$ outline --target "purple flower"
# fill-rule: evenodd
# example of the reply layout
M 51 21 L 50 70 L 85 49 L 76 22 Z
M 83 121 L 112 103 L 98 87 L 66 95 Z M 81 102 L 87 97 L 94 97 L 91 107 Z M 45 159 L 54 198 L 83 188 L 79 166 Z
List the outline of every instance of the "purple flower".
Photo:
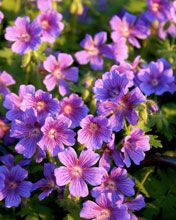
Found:
M 61 21 L 62 19 L 62 15 L 56 11 L 54 10 L 49 10 L 41 13 L 37 18 L 37 23 L 42 27 L 42 31 L 41 40 L 45 42 L 54 43 L 55 40 L 60 34 L 63 30 L 64 29 L 64 25 Z
M 111 194 L 105 195 L 107 194 L 103 194 L 96 198 L 96 203 L 92 201 L 89 200 L 83 203 L 83 207 L 80 213 L 80 217 L 86 219 L 109 220 L 130 220 L 130 216 L 128 213 L 127 206 L 123 204 L 116 204 L 116 203 L 112 201 Z
M 52 0 L 37 0 L 37 5 L 38 9 L 42 11 L 46 11 L 52 9 Z
M 138 88 L 135 88 L 123 96 L 116 102 L 110 101 L 106 101 L 98 104 L 98 113 L 103 116 L 108 117 L 109 117 L 109 122 L 111 126 L 112 130 L 117 132 L 121 130 L 124 126 L 124 119 L 126 118 L 129 123 L 136 126 L 138 118 L 138 114 L 135 109 L 135 107 L 145 101 L 145 97 Z
M 41 42 L 40 38 L 41 30 L 40 26 L 34 21 L 30 24 L 30 20 L 29 17 L 18 17 L 15 22 L 15 25 L 13 26 L 7 27 L 6 30 L 5 39 L 10 41 L 14 42 L 12 46 L 12 50 L 17 53 L 22 54 L 26 53 L 29 50 L 35 50 Z
M 87 115 L 88 111 L 89 111 L 87 107 L 84 103 L 82 99 L 76 94 L 72 94 L 68 97 L 66 97 L 60 101 L 60 109 L 61 109 L 60 113 L 71 120 L 72 124 L 71 123 L 71 128 L 74 128 L 79 126 L 81 120 Z
M 128 176 L 126 169 L 114 167 L 111 171 L 109 176 L 106 170 L 104 170 L 102 180 L 101 185 L 93 188 L 91 192 L 91 194 L 95 199 L 103 193 L 108 194 L 106 193 L 111 193 L 114 200 L 117 200 L 124 197 L 125 196 L 133 196 L 135 192 L 134 189 L 134 181 L 130 178 Z
M 103 74 L 102 79 L 98 79 L 95 83 L 95 85 L 93 89 L 93 91 L 95 95 L 95 99 L 98 101 L 105 101 L 117 99 L 126 93 L 127 93 L 128 89 L 129 82 L 126 76 L 121 76 L 117 70 L 114 70 L 110 72 L 105 72 L 107 73 Z
M 126 62 L 123 62 L 118 65 L 113 65 L 110 70 L 110 72 L 117 71 L 118 71 L 119 75 L 124 76 L 129 80 L 129 84 L 131 84 L 128 86 L 132 86 L 133 84 L 134 73 L 133 73 L 131 64 L 130 64 Z
M 31 93 L 29 94 L 34 94 L 35 92 L 35 87 L 32 85 L 21 85 L 19 89 L 18 96 L 14 93 L 10 93 L 5 96 L 5 101 L 4 99 L 3 105 L 5 108 L 9 110 L 6 114 L 6 118 L 11 121 L 15 120 L 16 119 L 21 119 L 22 113 L 23 113 L 22 109 L 21 109 L 24 98 L 26 94 Z
M 4 20 L 4 15 L 0 10 L 0 23 L 1 25 L 3 18 Z
M 108 45 L 105 45 L 105 43 L 107 39 L 107 33 L 105 32 L 100 32 L 96 34 L 95 35 L 93 39 L 92 36 L 88 34 L 86 34 L 85 38 L 82 40 L 80 44 L 83 49 L 84 47 L 84 50 L 79 51 L 75 53 L 75 56 L 79 64 L 84 65 L 90 63 L 91 68 L 94 70 L 102 70 L 103 68 L 103 56 L 110 58 L 112 58 L 111 50 Z
M 54 164 L 50 163 L 45 163 L 44 166 L 44 174 L 45 178 L 41 179 L 34 184 L 33 185 L 32 190 L 35 190 L 39 188 L 42 188 L 43 192 L 38 196 L 40 197 L 38 197 L 40 201 L 44 199 L 50 195 L 54 189 L 56 182 L 54 174 L 54 168 L 55 168 Z
M 171 1 L 167 0 L 147 0 L 148 9 L 147 12 L 147 17 L 149 17 L 149 19 L 153 21 L 156 20 L 163 21 L 167 19 L 168 17 L 169 12 L 170 8 Z
M 73 64 L 73 59 L 71 55 L 64 53 L 59 53 L 57 57 L 57 60 L 55 56 L 51 55 L 44 61 L 43 66 L 44 64 L 44 69 L 48 71 L 50 74 L 45 77 L 44 81 L 43 81 L 48 91 L 52 91 L 55 87 L 57 84 L 59 88 L 59 93 L 63 96 L 69 92 L 69 85 L 67 81 L 65 80 L 76 82 L 78 79 L 78 68 L 76 67 L 68 67 Z
M 103 142 L 108 142 L 112 139 L 111 138 L 112 131 L 108 125 L 108 121 L 107 119 L 100 116 L 95 117 L 92 115 L 87 115 L 80 123 L 81 128 L 78 132 L 78 142 L 85 145 L 88 149 L 100 149 L 102 146 Z
M 8 94 L 10 91 L 8 88 L 8 86 L 12 85 L 16 83 L 12 76 L 5 71 L 1 72 L 0 73 L 0 94 L 3 94 L 4 96 Z
M 106 145 L 102 155 L 99 162 L 99 167 L 102 167 L 108 171 L 110 170 L 111 163 L 110 159 L 111 155 L 113 159 L 115 164 L 119 167 L 123 167 L 124 166 L 122 154 L 119 149 L 116 149 L 115 146 L 115 135 L 113 132 L 111 141 L 107 144 Z
M 133 128 L 130 134 L 131 135 L 126 136 L 124 140 L 123 146 L 121 150 L 124 154 L 124 162 L 128 168 L 131 164 L 131 160 L 137 165 L 139 165 L 142 160 L 144 159 L 145 155 L 145 153 L 143 152 L 150 150 L 149 137 L 150 136 L 145 135 L 144 131 L 138 128 Z
M 131 217 L 130 219 L 133 220 L 138 220 L 138 218 L 131 212 L 136 211 L 138 211 L 145 207 L 146 204 L 145 203 L 144 198 L 140 193 L 136 198 L 132 200 L 125 203 L 127 205 L 129 213 Z
M 31 161 L 26 159 L 18 161 L 18 163 L 15 163 L 15 159 L 13 155 L 11 154 L 7 154 L 3 156 L 0 156 L 0 161 L 9 169 L 10 169 L 14 166 L 16 165 L 20 165 L 22 167 L 30 164 Z
M 139 71 L 137 76 L 139 80 L 139 86 L 142 91 L 147 95 L 155 94 L 160 95 L 164 93 L 165 92 L 170 91 L 171 87 L 170 86 L 173 81 L 174 83 L 173 70 L 170 68 L 165 68 L 165 64 L 163 60 L 162 61 L 161 59 L 156 62 L 151 62 L 146 66 Z
M 126 39 L 122 37 L 120 38 L 118 38 L 115 43 L 113 43 L 108 45 L 112 52 L 112 60 L 113 58 L 116 62 L 118 64 L 122 62 L 128 58 L 128 47 L 126 43 Z
M 43 133 L 43 137 L 42 138 L 38 144 L 43 151 L 44 151 L 48 150 L 51 155 L 51 156 L 55 156 L 59 153 L 58 152 L 64 149 L 64 145 L 69 146 L 73 146 L 75 142 L 74 135 L 75 137 L 75 132 L 69 129 L 70 125 L 71 125 L 71 121 L 67 118 L 61 115 L 60 115 L 55 119 L 51 118 L 53 117 L 48 117 L 46 118 L 44 126 L 41 129 Z
M 147 26 L 146 26 L 142 20 L 137 20 L 137 17 L 127 12 L 125 12 L 122 18 L 121 18 L 116 15 L 114 15 L 110 21 L 110 25 L 113 32 L 111 33 L 111 37 L 114 42 L 118 42 L 119 38 L 123 37 L 127 39 L 128 39 L 129 43 L 138 48 L 140 48 L 141 47 L 139 43 L 138 39 L 145 39 L 149 36 L 150 32 L 150 31 Z
M 0 180 L 2 183 L 2 185 L 0 187 L 0 200 L 1 202 L 4 198 L 5 200 L 5 205 L 7 208 L 16 207 L 21 203 L 21 197 L 28 198 L 30 197 L 30 195 L 32 187 L 32 183 L 28 181 L 25 181 L 25 179 L 28 175 L 28 172 L 24 169 L 22 168 L 18 165 L 15 166 L 9 170 L 4 166 L 0 166 Z
M 87 181 L 90 185 L 96 186 L 100 184 L 101 182 L 101 169 L 96 167 L 91 167 L 95 164 L 96 164 L 99 159 L 99 155 L 90 150 L 86 150 L 82 151 L 78 159 L 75 151 L 73 148 L 69 147 L 65 151 L 58 153 L 58 157 L 61 163 L 65 165 L 55 169 L 54 174 L 55 172 L 56 182 L 58 186 L 63 186 L 69 184 L 69 190 L 71 195 L 74 196 L 79 196 L 84 197 L 88 196 L 88 188 L 86 184 Z
M 41 124 L 35 114 L 33 110 L 34 109 L 27 109 L 23 114 L 22 119 L 20 120 L 14 120 L 11 127 L 11 137 L 14 137 L 20 139 L 20 140 L 16 146 L 15 145 L 15 150 L 20 154 L 27 158 L 30 158 L 35 154 L 36 150 L 36 146 L 38 142 L 41 138 L 42 137 L 41 128 Z
M 50 94 L 39 89 L 39 90 L 36 91 L 35 94 L 26 94 L 23 100 L 23 103 L 21 108 L 25 111 L 26 109 L 33 108 L 40 120 L 45 120 L 45 119 L 49 113 L 52 114 L 59 112 L 60 108 L 59 107 L 59 102 L 57 99 L 53 99 L 51 94 Z

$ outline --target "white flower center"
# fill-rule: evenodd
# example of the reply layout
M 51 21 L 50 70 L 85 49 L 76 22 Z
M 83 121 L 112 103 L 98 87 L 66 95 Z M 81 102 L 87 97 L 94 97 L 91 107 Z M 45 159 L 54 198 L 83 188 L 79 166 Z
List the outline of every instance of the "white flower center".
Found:
M 71 106 L 67 104 L 64 108 L 64 113 L 68 115 L 72 112 L 72 107 Z
M 109 209 L 103 209 L 100 213 L 96 218 L 96 220 L 108 220 L 111 215 L 111 213 Z
M 36 105 L 37 110 L 40 111 L 41 111 L 45 108 L 46 104 L 44 101 L 38 101 Z
M 78 166 L 77 166 L 73 167 L 72 173 L 74 177 L 75 176 L 81 177 L 82 175 L 82 168 Z
M 159 4 L 157 3 L 153 3 L 152 5 L 152 9 L 155 13 L 156 12 L 159 10 Z
M 42 29 L 47 30 L 50 26 L 48 21 L 47 20 L 43 20 L 41 23 Z
M 20 38 L 21 40 L 25 42 L 29 42 L 31 38 L 31 36 L 27 33 L 25 33 L 21 35 Z
M 50 138 L 55 138 L 56 134 L 56 130 L 52 128 L 49 132 L 48 134 Z

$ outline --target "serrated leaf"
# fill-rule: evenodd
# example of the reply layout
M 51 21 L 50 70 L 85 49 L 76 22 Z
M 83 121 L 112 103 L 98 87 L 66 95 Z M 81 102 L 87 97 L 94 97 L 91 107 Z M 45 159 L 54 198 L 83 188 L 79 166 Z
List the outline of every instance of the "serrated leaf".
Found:
M 149 135 L 150 139 L 150 145 L 153 147 L 158 148 L 162 148 L 163 147 L 160 140 L 159 140 L 157 135 Z

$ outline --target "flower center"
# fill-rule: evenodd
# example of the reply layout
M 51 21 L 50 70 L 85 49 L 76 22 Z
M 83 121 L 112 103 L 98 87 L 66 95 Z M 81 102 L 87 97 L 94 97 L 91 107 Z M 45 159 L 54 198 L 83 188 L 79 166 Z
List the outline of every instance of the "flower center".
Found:
M 43 20 L 41 23 L 42 29 L 47 30 L 50 26 L 48 21 L 47 20 Z
M 81 177 L 82 175 L 82 170 L 79 166 L 75 166 L 75 168 L 74 166 L 72 172 L 73 176 L 76 176 Z
M 59 67 L 57 66 L 54 71 L 53 74 L 58 80 L 59 76 L 61 78 L 60 74 L 61 76 L 61 73 Z
M 38 101 L 36 107 L 38 111 L 42 111 L 45 107 L 46 105 L 44 101 Z
M 129 31 L 130 33 L 128 26 L 124 25 L 122 32 L 122 34 L 124 37 L 128 37 L 129 35 Z
M 157 79 L 153 79 L 152 82 L 152 83 L 153 86 L 157 86 L 159 82 L 158 81 Z
M 117 89 L 113 88 L 109 91 L 110 98 L 111 97 L 113 98 L 119 95 L 119 91 Z
M 93 46 L 94 47 L 92 47 L 88 50 L 90 54 L 91 55 L 95 56 L 99 54 L 99 52 L 98 48 L 97 48 Z
M 110 189 L 115 190 L 116 190 L 116 185 L 114 181 L 110 179 L 108 180 L 107 181 L 105 185 Z
M 55 138 L 56 134 L 56 130 L 52 128 L 49 132 L 48 134 L 50 138 Z
M 96 218 L 96 220 L 108 220 L 111 215 L 111 213 L 109 209 L 103 209 L 100 213 Z
M 31 36 L 27 33 L 25 33 L 21 35 L 20 38 L 21 40 L 25 42 L 29 42 L 31 38 Z
M 153 3 L 152 5 L 152 9 L 155 13 L 156 12 L 159 10 L 159 4 L 157 3 Z
M 68 115 L 72 112 L 72 107 L 70 105 L 66 105 L 64 108 L 64 113 Z
M 10 190 L 11 189 L 15 189 L 17 187 L 17 183 L 15 182 L 10 182 L 9 185 Z
M 89 126 L 89 129 L 94 132 L 96 132 L 97 131 L 99 127 L 96 123 L 92 122 L 91 122 Z

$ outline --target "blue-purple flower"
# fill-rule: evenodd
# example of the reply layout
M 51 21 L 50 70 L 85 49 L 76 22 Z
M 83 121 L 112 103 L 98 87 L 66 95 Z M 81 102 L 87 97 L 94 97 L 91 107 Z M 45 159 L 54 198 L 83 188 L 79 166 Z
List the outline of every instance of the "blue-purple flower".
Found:
M 70 129 L 71 123 L 70 119 L 69 119 L 62 115 L 60 115 L 55 119 L 54 119 L 51 117 L 47 117 L 45 121 L 45 123 L 41 129 L 43 133 L 43 137 L 42 138 L 39 142 L 38 144 L 43 151 L 47 151 L 49 152 L 51 156 L 55 156 L 59 153 L 58 152 L 64 149 L 64 145 L 69 146 L 73 146 L 75 142 L 75 137 L 74 139 L 75 133 L 75 132 Z
M 99 167 L 102 167 L 108 171 L 109 171 L 111 166 L 111 162 L 110 158 L 112 157 L 114 162 L 117 167 L 122 167 L 124 166 L 122 153 L 121 153 L 119 149 L 115 148 L 115 135 L 113 132 L 112 137 L 112 138 L 110 142 L 106 144 L 104 150 L 103 148 L 103 153 L 99 161 Z
M 60 102 L 60 114 L 62 114 L 66 117 L 70 119 L 72 123 L 71 126 L 71 128 L 74 128 L 79 126 L 81 120 L 87 115 L 88 111 L 89 111 L 87 107 L 84 103 L 82 99 L 76 94 L 72 94 L 68 97 L 63 98 Z
M 73 61 L 73 59 L 71 55 L 64 53 L 59 53 L 57 57 L 57 59 L 55 56 L 51 55 L 44 61 L 43 66 L 44 64 L 44 69 L 48 71 L 50 74 L 45 77 L 44 81 L 43 81 L 48 91 L 52 91 L 55 87 L 57 84 L 59 88 L 59 93 L 63 96 L 67 94 L 69 91 L 69 83 L 66 81 L 70 81 L 75 82 L 78 80 L 78 68 L 76 67 L 69 67 L 72 65 Z
M 121 76 L 117 70 L 112 70 L 114 71 L 106 72 L 107 73 L 103 74 L 102 79 L 98 79 L 95 83 L 95 85 L 93 89 L 95 96 L 94 96 L 97 101 L 105 101 L 117 99 L 123 95 L 127 93 L 128 89 L 129 82 L 126 76 Z
M 0 166 L 0 183 L 1 181 L 0 188 L 0 200 L 1 202 L 4 198 L 5 200 L 5 205 L 7 208 L 16 207 L 21 203 L 21 197 L 24 198 L 29 198 L 31 193 L 32 187 L 32 183 L 28 181 L 24 180 L 27 178 L 28 174 L 28 173 L 25 169 L 21 168 L 18 164 L 10 169 L 8 169 L 4 166 Z
M 11 137 L 14 137 L 20 140 L 15 147 L 15 150 L 20 154 L 27 158 L 31 158 L 35 153 L 37 148 L 37 144 L 39 140 L 40 140 L 42 136 L 41 127 L 41 123 L 38 119 L 33 109 L 28 109 L 23 113 L 22 118 L 23 119 L 19 120 L 17 119 L 13 121 L 11 128 Z
M 139 86 L 142 92 L 143 92 L 147 95 L 155 94 L 160 95 L 161 95 L 165 92 L 170 91 L 174 85 L 170 85 L 175 81 L 173 74 L 173 70 L 170 68 L 166 68 L 165 61 L 161 59 L 160 59 L 156 62 L 151 62 L 139 71 L 137 77 L 139 81 Z
M 101 182 L 101 185 L 93 188 L 91 192 L 91 194 L 95 199 L 103 193 L 108 194 L 106 193 L 111 193 L 114 200 L 117 200 L 124 197 L 125 196 L 133 196 L 135 192 L 134 189 L 134 181 L 129 177 L 126 169 L 114 167 L 111 171 L 109 175 L 108 176 L 108 172 L 105 170 L 104 169 L 102 178 Z
M 42 30 L 41 36 L 41 40 L 45 42 L 54 43 L 55 39 L 60 35 L 64 28 L 64 24 L 61 22 L 62 18 L 62 15 L 56 11 L 54 10 L 49 10 L 42 12 L 37 18 L 37 23 L 41 26 Z
M 149 36 L 150 32 L 150 31 L 147 26 L 146 26 L 142 20 L 137 20 L 137 17 L 127 12 L 125 12 L 121 19 L 119 16 L 115 15 L 114 15 L 110 21 L 111 30 L 112 28 L 113 32 L 111 33 L 111 37 L 115 43 L 117 41 L 122 37 L 128 39 L 129 43 L 138 48 L 140 48 L 141 47 L 139 42 L 138 39 L 145 39 Z
M 88 149 L 100 149 L 102 146 L 103 142 L 107 143 L 108 142 L 112 139 L 111 138 L 112 131 L 108 124 L 108 120 L 107 119 L 100 116 L 95 117 L 92 115 L 87 115 L 80 123 L 81 128 L 78 132 L 78 142 L 85 145 Z
M 5 38 L 6 40 L 14 42 L 12 45 L 12 50 L 17 53 L 22 54 L 26 53 L 29 50 L 34 50 L 38 47 L 41 42 L 41 37 L 40 39 L 41 32 L 41 28 L 34 20 L 31 24 L 29 17 L 25 16 L 27 17 L 18 17 L 15 22 L 15 25 L 6 28 Z
M 38 181 L 34 184 L 33 185 L 32 190 L 35 190 L 41 188 L 43 191 L 38 197 L 40 201 L 44 199 L 50 195 L 54 189 L 54 188 L 56 184 L 55 176 L 54 175 L 54 171 L 55 165 L 51 163 L 45 163 L 44 166 L 44 174 L 45 178 L 43 178 Z
M 141 161 L 145 158 L 145 153 L 143 152 L 150 150 L 150 146 L 149 139 L 150 139 L 148 135 L 145 135 L 144 131 L 138 128 L 134 128 L 129 135 L 125 137 L 122 149 L 121 150 L 124 154 L 124 162 L 128 168 L 131 164 L 131 160 L 137 165 L 139 165 Z
M 75 56 L 79 64 L 84 65 L 90 63 L 91 68 L 94 70 L 102 70 L 103 68 L 103 56 L 111 59 L 112 58 L 112 54 L 111 50 L 109 46 L 105 44 L 107 39 L 107 33 L 105 32 L 100 32 L 96 34 L 95 35 L 93 39 L 92 36 L 88 34 L 86 34 L 85 38 L 82 40 L 80 44 L 81 46 L 84 50 L 79 51 L 75 53 Z
M 95 164 L 96 164 L 99 159 L 99 155 L 90 150 L 86 150 L 82 151 L 78 159 L 77 155 L 74 149 L 70 147 L 64 151 L 59 153 L 58 157 L 61 163 L 65 165 L 55 169 L 54 174 L 55 172 L 56 182 L 58 186 L 64 186 L 68 184 L 69 184 L 69 190 L 71 195 L 74 196 L 78 196 L 85 197 L 89 195 L 88 188 L 86 182 L 87 182 L 91 185 L 96 186 L 100 184 L 101 182 L 102 172 L 101 174 L 101 169 L 97 167 L 91 167 Z
M 153 20 L 152 21 L 156 20 L 163 21 L 167 19 L 168 17 L 169 12 L 170 8 L 171 1 L 169 0 L 147 0 L 147 3 L 148 9 L 146 13 L 147 13 L 147 17 L 149 17 L 149 20 Z
M 138 211 L 145 207 L 146 203 L 145 205 L 144 197 L 140 194 L 137 196 L 136 197 L 136 198 L 130 201 L 125 202 L 124 204 L 126 204 L 128 208 L 128 211 L 130 215 L 130 220 L 138 220 L 137 216 L 132 212 L 134 211 Z
M 117 132 L 121 130 L 124 126 L 124 119 L 126 118 L 129 123 L 136 126 L 138 118 L 139 117 L 137 112 L 135 109 L 135 107 L 145 101 L 145 97 L 142 93 L 139 88 L 135 88 L 129 92 L 121 97 L 120 99 L 115 102 L 116 101 L 110 101 L 100 102 L 98 105 L 98 114 L 102 115 L 103 116 L 108 117 L 110 125 L 112 129 L 112 130 Z

